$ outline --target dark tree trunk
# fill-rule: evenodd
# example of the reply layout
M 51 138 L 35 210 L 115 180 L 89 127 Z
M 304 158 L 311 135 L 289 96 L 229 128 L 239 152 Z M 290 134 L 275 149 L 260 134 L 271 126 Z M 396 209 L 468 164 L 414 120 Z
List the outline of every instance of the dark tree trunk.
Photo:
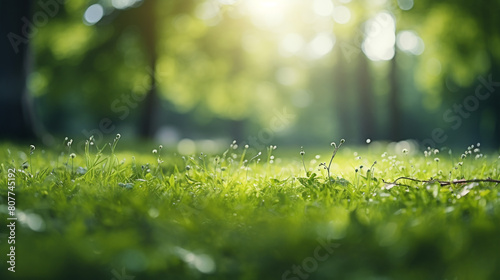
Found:
M 389 79 L 390 87 L 388 100 L 389 104 L 389 114 L 390 132 L 390 136 L 391 140 L 396 141 L 401 137 L 400 132 L 400 124 L 401 114 L 399 98 L 400 90 L 398 82 L 397 70 L 398 72 L 396 59 L 397 51 L 395 55 L 390 62 Z
M 239 143 L 242 139 L 243 140 L 245 133 L 244 134 L 245 126 L 245 121 L 243 120 L 231 120 L 230 123 L 230 133 L 233 140 L 237 140 Z
M 146 0 L 140 9 L 139 18 L 139 22 L 147 57 L 148 57 L 148 67 L 151 80 L 150 87 L 143 102 L 142 113 L 139 125 L 139 133 L 142 138 L 153 138 L 156 132 L 158 124 L 157 123 L 157 118 L 159 107 L 159 100 L 157 92 L 156 72 L 157 52 L 156 54 L 157 37 L 156 6 L 156 0 Z
M 27 0 L 18 0 L 16 1 L 2 1 L 0 9 L 0 15 L 1 21 L 0 28 L 1 32 L 0 55 L 1 59 L 0 66 L 0 138 L 7 139 L 32 139 L 36 137 L 36 128 L 34 120 L 34 111 L 32 108 L 32 102 L 27 89 L 27 77 L 30 70 L 30 63 L 29 41 L 32 30 L 30 30 L 22 20 L 23 18 L 31 20 L 31 4 L 34 2 Z
M 361 132 L 359 134 L 362 140 L 374 137 L 374 133 L 375 119 L 374 109 L 373 86 L 368 63 L 368 58 L 362 54 L 359 59 L 359 69 L 358 71 L 359 75 L 358 86 L 359 84 L 358 92 L 359 90 L 360 126 Z
M 334 104 L 333 108 L 335 108 L 338 113 L 337 114 L 340 131 L 338 132 L 338 136 L 349 139 L 353 137 L 352 124 L 351 117 L 349 111 L 349 93 L 350 93 L 348 85 L 348 64 L 343 54 L 339 49 L 337 52 L 337 62 L 333 72 L 334 77 L 333 82 L 334 80 L 335 85 L 334 85 L 336 93 L 335 97 L 333 100 Z
M 156 132 L 157 128 L 157 120 L 159 100 L 157 93 L 156 85 L 155 70 L 155 61 L 151 61 L 149 66 L 151 71 L 150 75 L 151 80 L 150 87 L 143 102 L 141 117 L 139 123 L 139 135 L 143 138 L 149 139 L 153 138 Z

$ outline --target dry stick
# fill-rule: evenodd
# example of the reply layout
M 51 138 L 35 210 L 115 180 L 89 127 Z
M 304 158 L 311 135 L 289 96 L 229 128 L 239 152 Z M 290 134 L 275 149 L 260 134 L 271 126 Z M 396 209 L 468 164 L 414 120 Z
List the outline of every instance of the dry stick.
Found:
M 381 180 L 385 183 L 399 185 L 404 185 L 402 184 L 397 183 L 398 180 L 409 180 L 417 182 L 432 183 L 437 182 L 442 186 L 446 186 L 454 184 L 460 184 L 476 182 L 487 182 L 500 183 L 500 180 L 495 180 L 490 178 L 484 179 L 471 179 L 469 180 L 463 179 L 451 181 L 432 180 L 421 180 L 409 177 L 400 177 L 392 182 L 385 182 L 385 180 Z

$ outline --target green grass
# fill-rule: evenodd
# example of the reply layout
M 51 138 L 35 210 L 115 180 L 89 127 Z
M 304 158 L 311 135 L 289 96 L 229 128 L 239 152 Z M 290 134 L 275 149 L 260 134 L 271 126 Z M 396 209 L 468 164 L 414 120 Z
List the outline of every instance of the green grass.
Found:
M 79 154 L 65 143 L 61 148 L 46 150 L 38 147 L 30 153 L 30 148 L 3 144 L 0 148 L 0 200 L 1 226 L 2 279 L 133 279 L 120 276 L 124 273 L 137 279 L 464 279 L 500 279 L 500 185 L 490 182 L 442 185 L 435 181 L 427 182 L 398 181 L 401 185 L 386 184 L 402 176 L 425 180 L 443 180 L 485 178 L 500 179 L 499 154 L 491 153 L 483 155 L 472 147 L 466 158 L 461 158 L 462 152 L 439 151 L 396 151 L 388 146 L 356 148 L 344 143 L 327 171 L 321 163 L 329 164 L 333 149 L 311 154 L 305 146 L 303 158 L 298 149 L 292 153 L 268 148 L 259 157 L 244 148 L 233 146 L 219 155 L 179 156 L 170 151 L 156 147 L 157 153 L 120 151 L 119 138 L 105 148 L 88 144 L 86 152 Z M 8 251 L 6 226 L 8 217 L 7 186 L 9 168 L 16 168 L 16 273 L 8 272 L 5 262 Z

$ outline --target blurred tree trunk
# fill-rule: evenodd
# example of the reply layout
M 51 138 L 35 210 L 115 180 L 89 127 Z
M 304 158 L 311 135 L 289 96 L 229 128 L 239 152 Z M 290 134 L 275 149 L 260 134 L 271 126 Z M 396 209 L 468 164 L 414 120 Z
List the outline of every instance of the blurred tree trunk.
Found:
M 493 122 L 495 123 L 493 131 L 492 139 L 484 139 L 487 141 L 491 141 L 491 145 L 499 145 L 500 141 L 500 110 L 498 110 L 498 104 L 500 104 L 500 95 L 498 92 L 500 89 L 499 87 L 495 87 L 493 92 L 492 90 L 490 99 L 484 101 L 487 103 L 485 107 L 487 108 L 489 107 L 494 117 Z M 492 81 L 496 82 L 500 82 L 500 65 L 497 63 L 493 63 L 492 67 L 490 68 L 491 74 L 484 75 L 485 79 L 488 79 L 488 76 L 491 75 L 492 77 Z M 489 52 L 490 57 L 492 58 L 491 61 L 495 61 L 493 54 Z
M 358 80 L 359 102 L 361 111 L 359 115 L 360 119 L 361 131 L 360 136 L 362 140 L 365 139 L 374 137 L 375 116 L 373 106 L 374 108 L 373 87 L 372 80 L 370 74 L 368 59 L 365 55 L 360 55 L 359 61 Z
M 139 135 L 143 138 L 153 138 L 158 127 L 157 118 L 159 107 L 159 100 L 157 92 L 156 70 L 157 56 L 156 48 L 157 42 L 157 31 L 156 6 L 156 0 L 146 0 L 140 8 L 139 15 L 139 23 L 148 61 L 148 69 L 151 81 L 149 90 L 146 94 L 143 104 L 141 118 L 139 122 Z
M 393 58 L 390 62 L 389 79 L 390 86 L 389 93 L 389 101 L 388 99 L 389 107 L 389 112 L 390 134 L 391 140 L 396 141 L 401 137 L 400 132 L 400 122 L 401 114 L 399 98 L 400 90 L 398 82 L 397 69 L 397 64 L 396 60 L 397 50 Z
M 349 139 L 353 137 L 351 117 L 349 113 L 349 100 L 348 75 L 347 71 L 348 67 L 346 59 L 343 54 L 343 52 L 339 49 L 337 52 L 337 62 L 334 68 L 334 77 L 335 89 L 337 93 L 333 99 L 334 105 L 338 113 L 336 114 L 339 119 L 338 123 L 339 123 L 340 130 L 338 133 L 340 137 Z
M 244 134 L 245 122 L 245 120 L 231 120 L 230 123 L 230 133 L 233 140 L 237 140 L 239 142 L 243 139 L 244 139 L 245 132 Z
M 29 40 L 31 37 L 25 35 L 31 31 L 21 19 L 24 18 L 31 20 L 31 15 L 32 1 L 26 0 L 18 0 L 16 1 L 2 1 L 0 9 L 1 19 L 2 20 L 0 25 L 2 40 L 0 51 L 1 62 L 0 73 L 0 138 L 29 139 L 35 138 L 37 130 L 35 124 L 34 112 L 27 87 L 27 79 L 30 69 L 31 64 L 29 48 Z
M 498 9 L 493 9 L 488 5 L 479 5 L 480 13 L 479 18 L 482 22 L 481 26 L 484 26 L 484 31 L 487 35 L 485 38 L 486 52 L 491 63 L 490 74 L 485 75 L 486 80 L 488 75 L 492 74 L 492 81 L 496 82 L 500 82 L 500 59 L 497 51 L 498 47 L 498 42 L 493 38 L 499 38 L 493 34 L 498 34 Z M 494 87 L 494 91 L 491 94 L 491 100 L 486 100 L 487 105 L 494 114 L 494 129 L 491 141 L 492 145 L 499 145 L 500 141 L 500 110 L 498 110 L 498 104 L 500 104 L 500 95 L 498 92 L 500 89 L 499 87 Z

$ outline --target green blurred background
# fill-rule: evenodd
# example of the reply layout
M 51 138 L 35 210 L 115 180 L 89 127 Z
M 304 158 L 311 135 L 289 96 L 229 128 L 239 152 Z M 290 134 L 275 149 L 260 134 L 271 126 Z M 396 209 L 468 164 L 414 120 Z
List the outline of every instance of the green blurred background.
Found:
M 97 139 L 121 133 L 128 139 L 152 139 L 165 144 L 191 146 L 191 140 L 212 139 L 204 141 L 207 147 L 235 139 L 257 148 L 270 144 L 309 145 L 328 143 L 333 139 L 345 138 L 351 143 L 364 143 L 365 139 L 394 141 L 414 139 L 423 146 L 462 146 L 478 142 L 495 149 L 500 142 L 500 117 L 498 88 L 500 84 L 500 27 L 499 1 L 378 0 L 374 1 L 326 0 L 195 0 L 170 1 L 150 0 L 51 0 L 33 1 L 1 1 L 2 23 L 0 109 L 2 139 L 39 139 L 48 145 L 65 136 L 82 139 L 94 134 Z

